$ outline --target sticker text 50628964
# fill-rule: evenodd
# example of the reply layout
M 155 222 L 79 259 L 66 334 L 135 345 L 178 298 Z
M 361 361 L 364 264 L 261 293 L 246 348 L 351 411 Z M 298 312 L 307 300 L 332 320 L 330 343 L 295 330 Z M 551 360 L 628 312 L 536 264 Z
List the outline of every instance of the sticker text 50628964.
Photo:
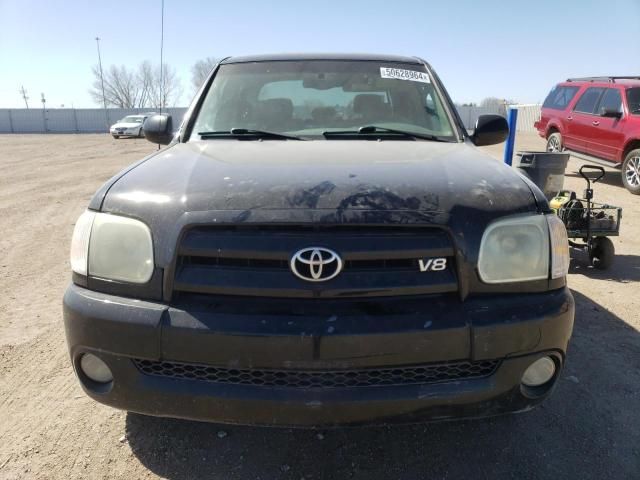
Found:
M 423 72 L 396 68 L 390 67 L 381 67 L 380 70 L 382 78 L 387 78 L 404 80 L 421 82 L 426 83 L 430 83 L 430 79 L 427 73 Z

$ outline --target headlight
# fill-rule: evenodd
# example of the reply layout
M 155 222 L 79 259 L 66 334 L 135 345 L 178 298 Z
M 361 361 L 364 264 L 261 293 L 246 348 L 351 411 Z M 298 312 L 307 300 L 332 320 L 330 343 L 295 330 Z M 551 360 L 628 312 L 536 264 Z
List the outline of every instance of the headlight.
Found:
M 76 224 L 72 240 L 71 263 L 73 271 L 79 274 L 134 283 L 145 283 L 149 281 L 153 273 L 154 268 L 152 240 L 150 230 L 144 223 L 127 217 L 87 211 L 80 218 Z
M 481 279 L 487 283 L 505 283 L 545 279 L 549 278 L 549 229 L 546 216 L 542 215 L 532 215 L 504 219 L 496 221 L 488 226 L 483 235 L 479 255 L 478 268 Z

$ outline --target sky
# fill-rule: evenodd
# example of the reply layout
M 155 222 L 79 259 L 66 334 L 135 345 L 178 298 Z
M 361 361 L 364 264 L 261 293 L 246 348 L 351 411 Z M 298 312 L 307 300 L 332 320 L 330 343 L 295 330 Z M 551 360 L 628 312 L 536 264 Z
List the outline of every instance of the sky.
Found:
M 362 52 L 421 56 L 433 65 L 455 102 L 478 102 L 490 96 L 526 103 L 541 102 L 554 84 L 571 76 L 640 74 L 640 0 L 417 0 L 313 1 L 243 0 L 227 1 L 165 0 L 164 61 L 176 69 L 184 88 L 180 106 L 188 105 L 194 93 L 191 83 L 191 66 L 201 58 L 262 53 L 293 52 Z M 159 63 L 161 0 L 108 1 L 88 0 L 0 0 L 0 109 L 25 107 L 19 92 L 21 85 L 28 91 L 30 107 L 41 107 L 40 94 L 44 92 L 48 107 L 96 107 L 88 92 L 93 80 L 91 66 L 98 64 L 95 37 L 100 36 L 103 68 L 113 64 L 134 67 L 146 59 Z

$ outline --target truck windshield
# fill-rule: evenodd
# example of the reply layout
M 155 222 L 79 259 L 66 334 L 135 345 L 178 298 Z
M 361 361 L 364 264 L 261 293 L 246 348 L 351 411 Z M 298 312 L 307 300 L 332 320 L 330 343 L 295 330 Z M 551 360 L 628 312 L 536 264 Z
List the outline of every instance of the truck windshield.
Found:
M 238 129 L 279 133 L 311 138 L 326 139 L 345 138 L 340 135 L 322 135 L 332 131 L 392 135 L 390 131 L 384 132 L 384 128 L 398 130 L 455 142 L 454 131 L 442 101 L 423 65 L 370 61 L 334 61 L 314 60 L 309 61 L 283 61 L 225 64 L 220 67 L 207 94 L 195 123 L 192 138 L 199 139 L 198 133 L 220 133 Z M 378 129 L 358 129 L 371 126 L 381 127 Z
M 634 115 L 640 115 L 640 88 L 631 88 L 627 90 L 627 101 L 630 113 Z

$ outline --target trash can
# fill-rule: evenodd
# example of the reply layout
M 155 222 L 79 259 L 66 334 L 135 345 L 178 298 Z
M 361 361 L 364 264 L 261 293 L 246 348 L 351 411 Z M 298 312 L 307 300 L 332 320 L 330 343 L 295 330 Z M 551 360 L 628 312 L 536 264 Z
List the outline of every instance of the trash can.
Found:
M 550 201 L 559 191 L 563 190 L 564 178 L 565 171 L 570 155 L 569 153 L 553 152 L 541 152 L 523 151 L 517 153 L 513 165 L 517 169 L 536 184 Z

